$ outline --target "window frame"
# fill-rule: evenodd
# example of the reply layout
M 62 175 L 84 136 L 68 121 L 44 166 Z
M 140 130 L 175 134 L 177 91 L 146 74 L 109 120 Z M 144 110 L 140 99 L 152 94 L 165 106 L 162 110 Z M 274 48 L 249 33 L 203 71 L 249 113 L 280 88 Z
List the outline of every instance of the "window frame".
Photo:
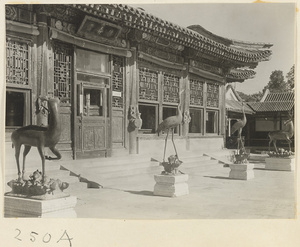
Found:
M 200 123 L 200 132 L 198 133 L 194 133 L 190 132 L 190 124 L 192 120 L 192 117 L 191 120 L 189 123 L 189 128 L 188 135 L 191 136 L 197 136 L 202 135 L 200 136 L 204 135 L 204 107 L 197 107 L 193 106 L 189 108 L 190 116 L 191 114 L 191 110 L 201 111 L 200 112 L 200 118 L 201 116 Z
M 21 126 L 6 126 L 6 122 L 5 125 L 5 129 L 10 130 L 16 129 L 21 127 L 29 125 L 31 123 L 31 119 L 30 116 L 32 115 L 31 112 L 31 103 L 30 105 L 31 99 L 31 90 L 27 89 L 19 88 L 21 89 L 8 87 L 6 89 L 6 93 L 10 91 L 12 92 L 23 93 L 24 95 L 24 100 L 23 119 L 23 125 Z M 6 116 L 5 114 L 5 118 L 7 118 Z M 7 113 L 8 112 L 4 113 L 7 114 Z
M 205 115 L 205 120 L 204 118 L 205 124 L 205 135 L 212 136 L 212 135 L 214 136 L 219 135 L 220 129 L 219 124 L 220 118 L 219 114 L 220 116 L 220 110 L 217 108 L 206 108 Z M 214 127 L 216 131 L 212 133 L 208 132 L 207 133 L 207 129 L 208 113 L 210 112 L 214 112 L 217 119 L 214 119 Z

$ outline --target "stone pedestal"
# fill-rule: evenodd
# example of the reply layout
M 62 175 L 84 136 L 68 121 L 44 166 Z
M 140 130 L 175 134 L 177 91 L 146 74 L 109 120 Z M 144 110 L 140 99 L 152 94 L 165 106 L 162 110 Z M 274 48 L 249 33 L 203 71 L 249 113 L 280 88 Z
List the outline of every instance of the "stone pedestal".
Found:
M 156 183 L 154 187 L 154 192 L 153 194 L 158 196 L 175 197 L 181 196 L 189 194 L 189 190 L 187 182 L 188 180 L 188 175 L 186 174 L 180 174 L 178 175 L 154 175 L 154 180 L 155 178 Z
M 229 174 L 229 178 L 233 179 L 246 180 L 254 178 L 254 170 L 253 172 L 254 165 L 250 163 L 246 164 L 230 164 L 229 166 L 231 170 Z
M 43 218 L 76 218 L 77 216 L 74 208 L 77 202 L 77 197 L 71 196 L 60 198 L 45 200 L 30 199 L 26 198 L 11 196 L 4 196 L 4 217 L 29 217 L 36 218 L 34 217 Z
M 265 161 L 266 162 L 265 169 L 270 170 L 288 171 L 294 171 L 295 169 L 295 158 L 286 158 L 272 157 L 268 157 L 270 158 L 266 158 Z

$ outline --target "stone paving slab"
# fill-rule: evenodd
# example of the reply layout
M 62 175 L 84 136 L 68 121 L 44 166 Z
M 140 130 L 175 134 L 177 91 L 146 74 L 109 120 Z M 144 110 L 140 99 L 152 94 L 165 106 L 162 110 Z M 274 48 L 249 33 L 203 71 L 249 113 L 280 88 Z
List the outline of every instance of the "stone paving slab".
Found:
M 264 164 L 256 164 L 254 170 L 254 178 L 248 181 L 228 179 L 230 169 L 221 167 L 212 171 L 189 174 L 189 195 L 173 198 L 169 198 L 153 195 L 153 190 L 155 183 L 153 175 L 143 174 L 139 177 L 127 181 L 126 185 L 119 186 L 117 180 L 115 186 L 105 187 L 102 189 L 89 189 L 87 193 L 77 194 L 78 202 L 75 209 L 78 217 L 93 218 L 118 219 L 293 219 L 295 216 L 295 207 L 294 172 L 276 171 L 269 171 L 264 169 Z

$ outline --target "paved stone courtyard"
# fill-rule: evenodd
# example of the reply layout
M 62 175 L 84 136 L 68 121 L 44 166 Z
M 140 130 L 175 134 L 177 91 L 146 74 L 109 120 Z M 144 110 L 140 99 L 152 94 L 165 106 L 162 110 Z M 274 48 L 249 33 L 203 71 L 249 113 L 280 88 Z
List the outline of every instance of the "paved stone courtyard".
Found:
M 90 218 L 123 219 L 281 219 L 291 219 L 295 217 L 295 205 L 294 172 L 265 170 L 263 162 L 256 162 L 254 170 L 255 179 L 246 180 L 232 180 L 228 178 L 230 168 L 224 167 L 221 163 L 219 168 L 212 171 L 190 174 L 188 183 L 190 194 L 184 196 L 173 198 L 153 196 L 153 188 L 155 183 L 152 175 L 143 175 L 134 177 L 125 184 L 116 184 L 107 188 L 97 189 L 90 189 L 77 194 L 78 202 L 75 209 L 78 217 Z

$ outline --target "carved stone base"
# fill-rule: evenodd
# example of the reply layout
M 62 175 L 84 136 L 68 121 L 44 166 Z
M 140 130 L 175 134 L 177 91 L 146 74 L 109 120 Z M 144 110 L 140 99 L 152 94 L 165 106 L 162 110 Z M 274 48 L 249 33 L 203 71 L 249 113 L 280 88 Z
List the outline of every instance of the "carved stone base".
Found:
M 154 180 L 155 178 L 156 183 L 154 187 L 154 192 L 153 194 L 158 196 L 175 197 L 181 196 L 189 194 L 189 190 L 187 182 L 188 180 L 188 175 L 186 174 L 180 174 L 178 175 L 154 175 Z
M 74 208 L 77 202 L 77 197 L 71 196 L 49 200 L 40 200 L 11 196 L 4 196 L 4 217 L 26 217 L 37 218 L 35 217 L 42 218 L 76 218 L 77 216 Z
M 255 165 L 247 163 L 249 164 L 230 164 L 229 166 L 231 170 L 229 174 L 229 178 L 234 179 L 242 180 L 246 180 L 254 178 L 254 174 L 253 170 L 254 166 Z
M 265 169 L 270 170 L 291 171 L 294 171 L 295 169 L 295 158 L 283 158 L 275 157 L 277 158 L 270 157 L 269 158 L 265 158 L 266 166 L 265 164 Z

